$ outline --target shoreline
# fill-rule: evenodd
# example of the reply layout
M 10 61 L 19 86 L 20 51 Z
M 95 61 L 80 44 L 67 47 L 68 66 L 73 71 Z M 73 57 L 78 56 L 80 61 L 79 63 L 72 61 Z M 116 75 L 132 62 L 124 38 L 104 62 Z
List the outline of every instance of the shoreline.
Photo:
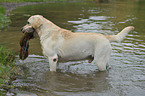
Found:
M 72 1 L 66 0 L 64 1 L 51 1 L 37 2 L 4 2 L 0 3 L 0 6 L 4 7 L 6 11 L 5 15 L 7 16 L 10 15 L 10 12 L 15 9 L 22 6 L 33 5 L 38 4 L 51 3 L 65 2 L 83 2 L 79 0 L 78 1 L 74 0 Z
M 10 12 L 15 9 L 22 6 L 32 5 L 37 4 L 51 3 L 55 3 L 55 1 L 48 1 L 46 2 L 8 2 L 0 3 L 0 6 L 4 7 L 6 11 L 5 15 L 7 16 L 10 15 Z

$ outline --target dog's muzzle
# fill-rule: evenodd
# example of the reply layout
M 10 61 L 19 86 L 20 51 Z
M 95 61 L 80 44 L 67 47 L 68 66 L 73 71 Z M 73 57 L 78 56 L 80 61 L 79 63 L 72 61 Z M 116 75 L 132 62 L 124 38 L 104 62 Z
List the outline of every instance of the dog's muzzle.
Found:
M 21 28 L 21 30 L 23 33 L 27 31 L 29 33 L 34 32 L 36 30 L 32 27 L 28 27 L 27 29 L 23 28 Z
M 35 32 L 36 30 L 32 27 L 30 27 L 26 29 L 22 28 L 21 27 L 21 31 L 24 32 L 22 33 L 27 32 L 27 34 L 28 34 L 30 38 L 28 39 L 31 39 L 35 37 Z

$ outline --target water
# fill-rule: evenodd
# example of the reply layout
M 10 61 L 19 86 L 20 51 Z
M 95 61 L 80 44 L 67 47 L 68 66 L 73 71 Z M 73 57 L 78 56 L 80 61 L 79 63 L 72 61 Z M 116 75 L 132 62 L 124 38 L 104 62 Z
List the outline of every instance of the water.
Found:
M 12 20 L 12 24 L 7 28 L 3 29 L 0 33 L 0 42 L 6 43 L 7 47 L 17 52 L 19 51 L 19 41 L 22 35 L 20 31 L 21 27 L 25 25 L 27 20 L 31 15 L 38 14 L 42 15 L 56 24 L 63 28 L 70 30 L 74 32 L 88 32 L 99 33 L 107 35 L 112 35 L 116 34 L 121 31 L 124 27 L 129 26 L 134 26 L 135 30 L 129 33 L 125 40 L 120 43 L 111 43 L 112 47 L 112 52 L 109 64 L 111 65 L 111 69 L 104 72 L 99 72 L 96 65 L 92 62 L 91 64 L 86 61 L 82 61 L 62 63 L 59 64 L 59 68 L 56 73 L 49 72 L 49 67 L 47 59 L 43 57 L 42 52 L 39 41 L 39 39 L 34 39 L 30 41 L 29 56 L 25 61 L 21 61 L 17 60 L 17 63 L 26 76 L 18 78 L 12 83 L 17 87 L 10 90 L 6 95 L 14 94 L 18 96 L 30 95 L 33 96 L 144 96 L 145 92 L 145 30 L 144 26 L 145 20 L 145 2 L 140 0 L 114 0 L 106 2 L 98 3 L 97 1 L 87 2 L 63 2 L 33 5 L 26 6 L 17 8 L 10 13 L 10 19 Z

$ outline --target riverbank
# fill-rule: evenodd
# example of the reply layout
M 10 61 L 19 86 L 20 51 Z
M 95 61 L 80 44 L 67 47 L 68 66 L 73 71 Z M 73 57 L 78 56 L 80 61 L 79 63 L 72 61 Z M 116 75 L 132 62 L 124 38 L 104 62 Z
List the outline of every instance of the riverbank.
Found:
M 1 88 L 2 84 L 4 84 L 8 83 L 9 80 L 11 75 L 15 70 L 16 65 L 15 64 L 15 60 L 16 60 L 15 56 L 16 54 L 11 50 L 7 49 L 2 45 L 0 45 L 0 86 Z
M 47 3 L 45 2 L 0 2 L 0 7 L 1 5 L 4 9 L 5 7 L 6 13 L 5 14 L 6 16 L 9 15 L 10 12 L 18 7 L 22 6 L 31 5 L 38 4 Z
M 0 43 L 0 96 L 5 96 L 5 94 L 4 94 L 7 90 L 11 88 L 11 82 L 16 79 L 16 74 L 20 74 L 19 73 L 15 64 L 16 60 L 16 56 L 15 58 L 16 54 L 13 51 L 4 47 L 5 45 L 6 44 Z M 11 21 L 9 17 L 5 15 L 7 13 L 4 7 L 0 6 L 0 31 L 1 31 L 7 27 L 11 22 Z
M 2 85 L 8 83 L 8 81 L 10 78 L 12 72 L 14 72 L 15 68 L 15 56 L 16 54 L 11 50 L 6 49 L 4 46 L 4 44 L 0 43 L 0 87 L 4 86 Z M 1 29 L 6 28 L 4 27 L 8 26 L 11 21 L 9 18 L 5 16 L 6 11 L 5 10 L 3 7 L 0 7 L 0 32 L 1 30 Z
M 0 1 L 0 6 L 4 7 L 6 11 L 6 15 L 5 13 L 6 16 L 11 14 L 8 14 L 13 10 L 17 8 L 18 7 L 29 5 L 39 4 L 48 3 L 62 2 L 64 1 L 73 2 L 76 0 L 71 0 L 73 1 L 69 0 L 5 0 L 5 2 Z

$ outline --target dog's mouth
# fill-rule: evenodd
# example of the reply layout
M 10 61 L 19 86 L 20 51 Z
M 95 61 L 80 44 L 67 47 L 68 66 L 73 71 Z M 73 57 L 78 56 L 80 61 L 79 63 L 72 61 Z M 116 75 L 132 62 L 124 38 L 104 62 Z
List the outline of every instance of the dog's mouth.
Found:
M 36 30 L 32 27 L 29 28 L 25 30 L 23 29 L 21 29 L 22 33 L 27 33 L 28 36 L 29 34 L 29 39 L 31 39 L 35 38 L 36 34 Z

